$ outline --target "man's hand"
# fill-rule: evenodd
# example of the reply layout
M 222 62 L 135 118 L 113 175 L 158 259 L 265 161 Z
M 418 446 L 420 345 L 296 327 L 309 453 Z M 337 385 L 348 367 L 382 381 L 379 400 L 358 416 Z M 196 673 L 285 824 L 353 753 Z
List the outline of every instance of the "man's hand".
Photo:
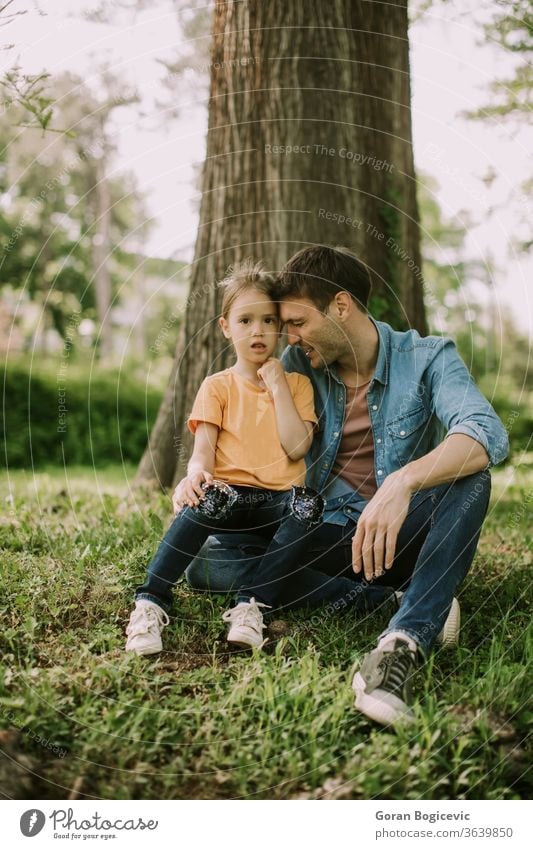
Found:
M 280 360 L 271 357 L 258 369 L 257 374 L 261 379 L 265 385 L 268 391 L 272 394 L 278 387 L 281 381 L 286 381 L 285 372 L 281 363 Z
M 408 512 L 412 490 L 401 470 L 389 475 L 362 512 L 357 524 L 357 529 L 352 542 L 352 568 L 357 575 L 362 569 L 367 582 L 379 576 L 392 567 L 398 534 Z
M 197 506 L 200 500 L 204 499 L 205 495 L 202 487 L 202 483 L 213 484 L 213 475 L 204 470 L 190 474 L 181 480 L 174 491 L 172 499 L 174 514 L 175 515 L 180 511 L 183 506 Z

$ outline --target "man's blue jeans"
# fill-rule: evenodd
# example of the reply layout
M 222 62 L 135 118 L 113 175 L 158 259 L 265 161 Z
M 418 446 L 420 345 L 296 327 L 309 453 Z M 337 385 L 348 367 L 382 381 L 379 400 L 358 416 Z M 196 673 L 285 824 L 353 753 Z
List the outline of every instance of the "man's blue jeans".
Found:
M 384 632 L 401 631 L 411 636 L 425 653 L 429 651 L 441 630 L 449 612 L 453 598 L 471 566 L 490 497 L 490 473 L 486 470 L 451 483 L 420 491 L 412 497 L 408 514 L 399 534 L 394 562 L 390 572 L 372 582 L 375 588 L 389 586 L 406 590 L 400 608 L 393 616 Z M 322 603 L 332 600 L 328 593 L 340 576 L 361 583 L 361 576 L 356 576 L 351 567 L 351 543 L 357 524 L 357 519 L 367 502 L 361 501 L 354 510 L 354 519 L 343 526 L 325 523 L 313 530 L 308 538 L 306 554 L 301 562 L 306 568 L 295 571 L 284 587 L 284 597 L 288 605 L 296 607 Z M 265 546 L 258 537 L 248 534 L 224 534 L 209 539 L 187 570 L 186 576 L 191 587 L 200 590 L 228 592 L 243 584 L 252 585 L 262 581 L 256 567 Z
M 312 585 L 322 601 L 326 599 L 363 611 L 374 609 L 392 595 L 392 589 L 382 586 L 356 586 L 346 577 L 330 578 L 318 572 L 297 566 L 306 552 L 313 530 L 320 525 L 320 519 L 305 519 L 297 510 L 297 499 L 292 497 L 292 492 L 264 490 L 237 486 L 233 490 L 239 495 L 235 503 L 216 517 L 203 515 L 201 511 L 188 507 L 182 509 L 171 524 L 148 567 L 145 582 L 136 589 L 135 599 L 155 602 L 167 612 L 171 611 L 174 585 L 208 537 L 216 531 L 245 529 L 256 534 L 262 549 L 256 565 L 256 574 L 242 573 L 232 583 L 231 589 L 237 593 L 237 601 L 247 601 L 253 597 L 273 608 L 284 602 L 285 586 L 296 572 Z

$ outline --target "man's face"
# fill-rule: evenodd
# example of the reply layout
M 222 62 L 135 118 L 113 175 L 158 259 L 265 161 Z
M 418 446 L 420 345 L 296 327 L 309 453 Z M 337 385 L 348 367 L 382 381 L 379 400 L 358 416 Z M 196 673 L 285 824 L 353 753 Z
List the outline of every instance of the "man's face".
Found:
M 297 345 L 303 349 L 313 368 L 320 368 L 335 362 L 342 353 L 346 345 L 346 340 L 338 324 L 330 314 L 329 308 L 324 314 L 310 299 L 292 297 L 281 301 L 280 308 L 281 321 L 286 325 L 289 344 Z

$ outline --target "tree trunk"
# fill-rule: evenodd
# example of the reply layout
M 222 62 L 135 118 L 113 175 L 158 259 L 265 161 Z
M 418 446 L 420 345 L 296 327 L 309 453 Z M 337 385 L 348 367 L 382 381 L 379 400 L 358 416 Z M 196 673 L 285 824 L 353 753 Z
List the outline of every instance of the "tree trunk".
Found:
M 203 174 L 200 218 L 188 300 L 169 385 L 137 475 L 137 482 L 157 480 L 162 487 L 170 485 L 183 474 L 192 443 L 183 424 L 203 376 L 228 366 L 231 356 L 216 323 L 220 300 L 215 284 L 231 264 L 247 256 L 264 260 L 268 269 L 279 269 L 285 260 L 303 245 L 319 243 L 350 246 L 369 265 L 374 282 L 371 311 L 399 327 L 410 325 L 425 331 L 411 132 L 407 0 L 388 3 L 336 0 L 294 3 L 277 0 L 221 0 L 215 3 L 207 148 Z

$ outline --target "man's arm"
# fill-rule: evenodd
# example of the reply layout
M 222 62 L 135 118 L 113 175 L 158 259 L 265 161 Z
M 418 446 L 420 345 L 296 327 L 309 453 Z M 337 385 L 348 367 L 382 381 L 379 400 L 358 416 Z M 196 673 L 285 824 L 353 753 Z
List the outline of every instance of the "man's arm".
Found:
M 392 568 L 398 534 L 407 515 L 412 494 L 419 490 L 450 482 L 483 470 L 489 465 L 489 458 L 485 448 L 472 437 L 459 433 L 451 435 L 425 456 L 410 463 L 389 475 L 361 514 L 352 543 L 352 563 L 354 572 L 359 573 L 363 570 L 366 580 L 381 576 L 384 570 Z
M 503 460 L 509 451 L 508 435 L 497 415 L 487 400 L 478 389 L 451 339 L 442 338 L 424 376 L 424 386 L 431 399 L 432 411 L 449 432 L 443 442 L 425 456 L 409 463 L 388 476 L 361 514 L 353 541 L 353 567 L 356 574 L 363 570 L 367 580 L 381 575 L 392 566 L 398 533 L 407 515 L 411 496 L 414 492 L 452 481 L 480 471 Z
M 409 463 L 394 474 L 402 476 L 409 489 L 411 494 L 419 490 L 434 487 L 478 472 L 488 468 L 490 461 L 486 450 L 478 441 L 467 435 L 459 433 L 449 435 L 442 443 L 425 456 Z
M 451 339 L 445 337 L 440 340 L 424 376 L 424 387 L 430 398 L 433 413 L 444 426 L 449 438 L 454 434 L 464 434 L 470 436 L 485 449 L 488 456 L 487 464 L 495 465 L 503 461 L 509 452 L 508 434 L 493 408 L 477 387 L 468 369 L 458 353 L 455 345 Z

